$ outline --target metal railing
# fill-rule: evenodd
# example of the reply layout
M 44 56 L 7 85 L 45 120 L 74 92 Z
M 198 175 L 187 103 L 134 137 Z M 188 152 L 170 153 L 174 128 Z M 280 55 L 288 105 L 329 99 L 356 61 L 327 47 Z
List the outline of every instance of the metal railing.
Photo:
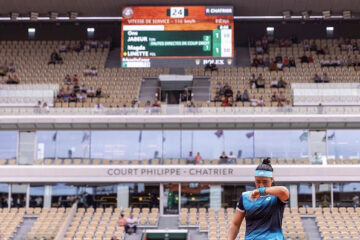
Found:
M 176 105 L 176 110 L 174 113 L 174 108 L 164 104 L 160 107 L 147 107 L 121 108 L 55 108 L 45 109 L 33 107 L 25 108 L 0 108 L 0 116 L 33 115 L 41 115 L 45 116 L 60 115 L 127 115 L 345 115 L 360 115 L 360 107 L 358 106 L 320 107 L 265 107 L 188 107 L 181 105 Z

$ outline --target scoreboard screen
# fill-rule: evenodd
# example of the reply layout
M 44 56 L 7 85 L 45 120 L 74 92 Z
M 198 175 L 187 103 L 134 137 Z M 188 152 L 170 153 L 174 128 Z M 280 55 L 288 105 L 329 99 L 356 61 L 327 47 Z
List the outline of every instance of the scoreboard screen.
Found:
M 168 63 L 172 61 L 176 62 L 189 60 L 199 63 L 200 59 L 232 59 L 234 55 L 234 41 L 233 31 L 234 27 L 233 18 L 233 6 L 184 6 L 180 7 L 164 6 L 134 6 L 122 8 L 122 33 L 121 55 L 123 67 L 151 67 L 155 63 L 164 62 Z

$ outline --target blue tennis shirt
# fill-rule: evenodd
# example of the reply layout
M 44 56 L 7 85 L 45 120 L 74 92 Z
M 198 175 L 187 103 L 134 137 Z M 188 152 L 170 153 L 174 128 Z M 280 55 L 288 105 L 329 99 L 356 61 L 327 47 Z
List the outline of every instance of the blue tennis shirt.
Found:
M 251 191 L 247 192 L 243 192 L 237 204 L 237 211 L 245 212 L 246 226 L 245 240 L 285 240 L 282 231 L 282 220 L 284 211 L 285 203 L 281 201 L 278 197 L 272 195 L 262 196 L 258 198 L 256 202 L 249 199 L 251 195 Z

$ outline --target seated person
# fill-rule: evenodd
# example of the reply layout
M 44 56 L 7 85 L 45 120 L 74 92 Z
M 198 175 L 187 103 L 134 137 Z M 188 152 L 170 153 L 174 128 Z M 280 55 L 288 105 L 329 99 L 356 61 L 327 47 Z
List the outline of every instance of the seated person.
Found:
M 230 104 L 227 98 L 226 97 L 222 97 L 222 100 L 221 107 L 226 107 L 230 106 Z
M 73 92 L 72 92 L 69 97 L 69 102 L 75 102 L 76 104 L 77 100 L 77 97 L 75 93 Z
M 292 67 L 296 67 L 296 64 L 294 58 L 290 58 L 289 62 L 289 66 Z
M 87 90 L 87 97 L 91 97 L 89 98 L 95 97 L 96 92 L 95 91 L 93 88 L 94 87 L 89 87 L 91 88 Z
M 260 74 L 256 82 L 256 87 L 259 88 L 265 88 L 265 81 L 261 73 Z
M 90 74 L 91 72 L 91 76 L 97 76 L 97 68 L 93 66 L 91 69 Z
M 91 69 L 88 64 L 87 66 L 86 64 L 86 66 L 83 73 L 85 77 L 86 76 L 89 76 L 91 73 Z
M 134 214 L 130 214 L 130 217 L 126 219 L 125 232 L 129 234 L 136 233 L 137 229 L 137 219 L 132 215 Z
M 271 101 L 274 102 L 278 101 L 278 97 L 276 93 L 275 91 L 271 97 Z
M 276 65 L 275 61 L 271 61 L 271 62 L 269 66 L 269 71 L 277 71 L 278 70 L 277 63 Z
M 302 63 L 309 63 L 308 58 L 306 55 L 304 55 L 300 58 L 301 62 Z
M 257 78 L 256 79 L 255 74 L 252 74 L 251 78 L 250 79 L 250 88 L 252 88 L 252 89 L 256 88 L 256 84 Z
M 249 102 L 250 101 L 250 97 L 248 91 L 245 89 L 243 93 L 241 98 L 243 102 Z
M 231 88 L 228 84 L 225 85 L 225 89 L 224 93 L 225 97 L 227 97 L 228 98 L 233 96 L 233 92 Z
M 100 97 L 102 96 L 102 90 L 100 87 L 96 89 L 95 97 L 101 98 Z
M 9 75 L 7 81 L 6 79 L 6 84 L 19 84 L 19 80 L 17 76 L 15 75 L 13 76 Z
M 127 223 L 125 217 L 124 219 L 124 214 L 121 214 L 121 216 L 119 220 L 118 221 L 118 226 L 121 227 L 125 227 Z
M 282 77 L 280 77 L 280 79 L 278 83 L 278 88 L 286 88 L 287 83 L 284 81 Z
M 241 102 L 242 100 L 242 95 L 240 90 L 238 90 L 236 95 L 235 100 L 237 102 Z
M 286 100 L 286 98 L 283 92 L 281 90 L 278 96 L 278 100 L 282 102 L 285 102 Z
M 257 102 L 257 106 L 262 107 L 264 107 L 265 106 L 264 97 L 262 96 L 261 95 Z
M 270 87 L 273 88 L 278 88 L 278 82 L 276 78 L 273 78 L 270 83 Z
M 313 79 L 315 83 L 321 83 L 322 81 L 319 75 L 318 77 L 318 74 L 315 74 L 314 78 Z
M 196 163 L 195 160 L 195 156 L 194 158 L 193 153 L 194 152 L 190 151 L 188 156 L 186 160 L 187 160 L 187 164 L 195 164 Z
M 330 82 L 330 78 L 328 76 L 326 72 L 324 73 L 323 74 L 323 75 L 321 79 L 322 82 L 325 83 L 329 83 Z
M 220 159 L 219 164 L 227 164 L 228 162 L 228 157 L 225 152 L 222 152 L 221 156 L 218 158 Z
M 72 84 L 72 81 L 68 73 L 65 78 L 65 84 L 70 85 Z

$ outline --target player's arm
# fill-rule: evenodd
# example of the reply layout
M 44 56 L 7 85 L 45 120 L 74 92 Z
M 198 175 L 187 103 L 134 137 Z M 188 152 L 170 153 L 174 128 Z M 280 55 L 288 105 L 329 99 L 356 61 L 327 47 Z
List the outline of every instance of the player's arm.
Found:
M 286 202 L 289 198 L 289 192 L 287 188 L 282 186 L 276 186 L 272 187 L 266 187 L 265 190 L 265 194 L 273 195 L 279 198 L 281 201 Z M 257 189 L 253 191 L 249 199 L 251 200 L 253 199 L 256 201 L 260 196 L 260 194 L 259 189 Z
M 245 211 L 239 211 L 237 210 L 235 214 L 232 222 L 229 228 L 228 235 L 228 240 L 235 240 L 238 234 L 240 227 L 245 216 Z

